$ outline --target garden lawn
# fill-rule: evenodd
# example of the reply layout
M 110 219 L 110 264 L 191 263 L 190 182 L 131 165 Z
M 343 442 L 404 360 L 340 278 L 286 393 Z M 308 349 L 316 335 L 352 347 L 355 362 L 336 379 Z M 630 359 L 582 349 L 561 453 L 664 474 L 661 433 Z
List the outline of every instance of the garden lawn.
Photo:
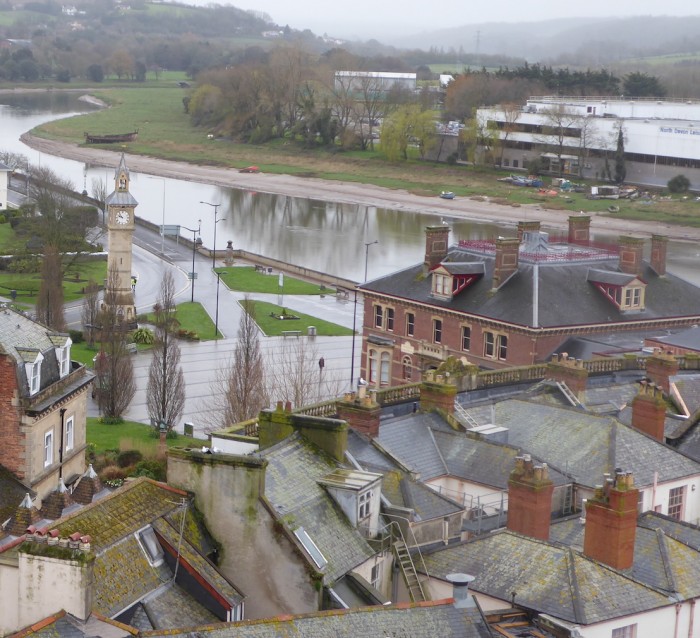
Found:
M 176 306 L 176 318 L 178 321 L 180 330 L 196 335 L 201 341 L 223 338 L 221 331 L 214 337 L 215 325 L 202 305 L 198 302 L 185 302 Z M 156 316 L 152 313 L 148 313 L 146 321 L 153 324 Z
M 308 315 L 294 311 L 286 312 L 300 318 L 281 320 L 271 316 L 271 312 L 277 316 L 282 314 L 283 308 L 274 304 L 260 301 L 252 301 L 255 314 L 255 321 L 266 336 L 282 336 L 283 331 L 300 330 L 302 335 L 306 335 L 308 326 L 315 326 L 318 336 L 351 336 L 353 333 L 351 329 Z
M 159 438 L 152 435 L 154 430 L 150 425 L 129 421 L 119 424 L 103 424 L 98 417 L 87 417 L 87 442 L 89 446 L 93 447 L 96 454 L 102 453 L 106 450 L 115 449 L 122 451 L 129 450 L 138 450 L 145 456 L 152 456 L 156 454 Z M 181 447 L 192 446 L 199 447 L 205 439 L 196 439 L 177 434 L 177 438 L 167 438 L 167 447 Z
M 251 292 L 275 294 L 280 293 L 279 282 L 279 273 L 267 274 L 257 271 L 252 267 L 231 267 L 229 268 L 219 268 L 215 271 L 221 274 L 221 279 L 229 289 L 244 292 Z M 308 295 L 335 294 L 335 290 L 307 282 L 284 275 L 282 293 L 289 295 Z

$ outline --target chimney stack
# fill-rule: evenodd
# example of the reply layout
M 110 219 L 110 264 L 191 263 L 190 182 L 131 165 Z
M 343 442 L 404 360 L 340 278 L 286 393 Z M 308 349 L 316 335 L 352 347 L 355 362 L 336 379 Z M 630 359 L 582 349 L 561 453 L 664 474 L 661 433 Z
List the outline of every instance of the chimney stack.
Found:
M 337 402 L 337 414 L 339 419 L 346 421 L 351 428 L 372 438 L 378 437 L 379 431 L 381 407 L 375 400 L 375 393 L 372 391 L 368 397 L 365 392 L 361 395 L 358 391 L 358 394 L 350 393 L 346 394 L 343 400 Z M 360 386 L 361 390 L 365 391 L 365 386 Z
M 502 286 L 508 278 L 518 270 L 519 253 L 520 241 L 516 238 L 500 238 L 496 240 L 496 250 L 493 276 L 492 289 L 496 290 Z
M 573 358 L 569 358 L 567 353 L 562 353 L 559 355 L 554 355 L 551 361 L 547 364 L 546 378 L 559 382 L 563 382 L 575 395 L 581 401 L 587 387 L 588 371 L 583 365 L 582 361 Z
M 596 486 L 595 495 L 586 502 L 586 525 L 584 537 L 584 552 L 588 557 L 620 570 L 628 569 L 632 566 L 634 558 L 634 549 L 637 521 L 638 489 L 634 487 L 632 473 L 616 471 L 615 479 L 607 478 L 605 485 Z
M 539 233 L 541 226 L 541 222 L 537 221 L 519 221 L 517 227 L 517 237 L 519 242 L 522 243 L 524 234 L 527 232 L 534 233 Z
M 445 259 L 448 253 L 448 243 L 450 230 L 449 226 L 430 226 L 425 228 L 426 240 L 426 245 L 424 262 L 424 266 L 427 271 L 431 270 Z
M 651 267 L 658 276 L 664 276 L 666 273 L 666 262 L 668 237 L 660 235 L 652 235 L 650 263 Z
M 663 390 L 659 387 L 653 384 L 649 384 L 642 382 L 639 389 L 639 393 L 635 396 L 632 402 L 632 426 L 637 429 L 651 436 L 661 442 L 665 441 L 664 427 L 666 415 L 666 405 Z
M 670 377 L 675 376 L 679 370 L 679 363 L 677 359 L 673 354 L 668 353 L 657 352 L 646 359 L 646 376 L 655 384 L 661 387 L 666 394 L 670 394 Z
M 516 457 L 516 465 L 510 475 L 508 483 L 508 501 L 507 528 L 515 532 L 534 538 L 548 541 L 551 515 L 552 497 L 554 486 L 548 474 L 547 464 L 535 465 L 528 454 Z
M 450 382 L 450 378 L 440 374 L 436 374 L 434 370 L 425 371 L 420 387 L 420 409 L 424 412 L 429 412 L 440 408 L 450 415 L 454 414 L 454 404 L 457 391 L 457 386 Z
M 591 220 L 590 216 L 582 215 L 568 217 L 568 244 L 588 245 L 590 241 L 590 226 Z
M 627 236 L 620 236 L 619 241 L 619 267 L 622 272 L 633 275 L 640 275 L 642 271 L 643 243 L 644 239 Z
M 462 573 L 454 573 L 446 575 L 446 579 L 453 585 L 453 590 L 454 608 L 465 608 L 474 607 L 475 605 L 473 598 L 469 595 L 469 584 L 475 580 L 475 577 L 471 575 Z

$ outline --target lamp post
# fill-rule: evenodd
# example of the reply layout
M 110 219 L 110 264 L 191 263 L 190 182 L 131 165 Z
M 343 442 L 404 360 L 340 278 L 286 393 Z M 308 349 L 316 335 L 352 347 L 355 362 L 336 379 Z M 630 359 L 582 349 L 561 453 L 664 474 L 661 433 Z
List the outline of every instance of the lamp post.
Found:
M 375 240 L 371 242 L 365 242 L 366 255 L 365 260 L 364 281 L 365 282 L 367 281 L 368 263 L 368 259 L 369 247 L 372 245 L 379 243 L 378 240 Z
M 146 177 L 149 179 L 161 180 L 163 184 L 162 205 L 162 222 L 160 231 L 161 239 L 161 254 L 164 254 L 164 236 L 165 216 L 166 200 L 165 202 L 166 194 L 165 190 L 166 186 L 166 179 L 155 176 L 151 176 L 147 175 Z
M 196 239 L 196 235 L 201 232 L 201 219 L 197 221 L 199 225 L 197 229 L 193 229 L 183 226 L 184 229 L 190 232 L 193 232 L 192 251 L 192 268 L 191 277 L 192 281 L 191 296 L 191 302 L 195 301 L 194 300 L 194 294 L 195 268 Z
M 351 353 L 351 391 L 354 386 L 354 367 L 355 345 L 356 324 L 357 302 L 357 286 L 354 293 L 353 329 Z M 366 252 L 365 261 L 364 281 L 366 282 L 367 278 L 368 260 L 369 246 L 379 243 L 377 239 L 373 241 L 364 243 Z
M 219 303 L 219 296 L 220 274 L 218 271 L 214 271 L 217 277 L 216 298 L 215 324 L 215 331 L 214 338 L 218 340 L 218 325 Z
M 213 246 L 212 259 L 212 268 L 215 269 L 216 253 L 216 232 L 218 221 L 223 221 L 223 219 L 219 220 L 217 219 L 218 213 L 218 207 L 222 204 L 213 204 L 208 202 L 200 201 L 201 204 L 204 204 L 214 208 L 214 215 L 215 217 Z

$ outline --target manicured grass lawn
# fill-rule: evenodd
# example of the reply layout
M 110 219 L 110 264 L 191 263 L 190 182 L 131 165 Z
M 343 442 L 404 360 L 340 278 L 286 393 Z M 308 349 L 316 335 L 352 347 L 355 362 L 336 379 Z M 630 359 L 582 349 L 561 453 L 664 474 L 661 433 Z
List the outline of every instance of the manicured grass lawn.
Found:
M 278 273 L 268 274 L 256 271 L 254 267 L 232 267 L 228 268 L 219 268 L 215 271 L 221 274 L 221 279 L 229 289 L 244 292 L 252 292 L 276 294 L 280 292 Z M 282 294 L 295 295 L 335 294 L 335 290 L 330 288 L 322 288 L 318 285 L 307 282 L 284 275 Z
M 153 436 L 153 429 L 150 425 L 129 421 L 119 424 L 107 424 L 101 423 L 98 417 L 87 417 L 87 444 L 94 446 L 95 453 L 99 454 L 109 449 L 128 450 L 137 450 L 150 457 L 156 453 L 159 439 Z M 167 447 L 201 446 L 204 440 L 177 435 L 177 438 L 167 438 Z
M 352 330 L 336 324 L 308 315 L 294 311 L 287 311 L 287 314 L 292 314 L 300 318 L 283 320 L 270 316 L 270 312 L 276 315 L 282 314 L 283 308 L 274 304 L 260 301 L 252 301 L 254 308 L 256 322 L 266 336 L 281 336 L 283 331 L 300 330 L 302 335 L 306 335 L 308 326 L 316 326 L 318 336 L 352 336 Z
M 185 330 L 192 333 L 196 333 L 201 341 L 213 340 L 215 327 L 214 323 L 202 305 L 198 302 L 185 302 L 176 306 L 176 317 L 180 324 L 180 329 Z M 152 323 L 154 320 L 153 312 L 148 315 L 148 321 Z M 219 332 L 215 338 L 221 338 L 224 336 Z
M 64 302 L 71 302 L 82 298 L 84 289 L 87 285 L 90 279 L 100 283 L 104 281 L 107 271 L 107 260 L 85 261 L 75 264 L 65 272 L 63 283 Z M 35 304 L 41 281 L 41 273 L 13 273 L 5 271 L 0 271 L 0 295 L 9 297 L 12 289 L 17 291 L 16 302 L 22 304 Z

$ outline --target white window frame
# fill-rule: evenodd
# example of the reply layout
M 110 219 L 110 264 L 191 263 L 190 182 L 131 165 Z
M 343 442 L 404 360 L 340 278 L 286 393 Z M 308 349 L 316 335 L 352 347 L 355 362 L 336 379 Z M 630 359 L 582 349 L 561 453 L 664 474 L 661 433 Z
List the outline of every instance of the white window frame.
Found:
M 30 396 L 38 393 L 41 387 L 41 364 L 44 358 L 40 352 L 34 362 L 25 364 L 25 368 Z
M 53 457 L 54 453 L 53 446 L 53 437 L 54 433 L 52 429 L 44 433 L 44 467 L 50 467 L 53 463 Z
M 379 590 L 381 585 L 382 567 L 382 562 L 378 562 L 372 566 L 371 570 L 370 583 L 375 589 Z
M 438 344 L 442 344 L 443 323 L 442 319 L 436 318 L 433 321 L 433 343 Z
M 385 310 L 385 330 L 393 332 L 394 328 L 394 324 L 395 314 L 394 308 L 388 307 Z
M 471 345 L 471 327 L 462 325 L 461 330 L 461 349 L 464 351 L 470 351 Z M 467 347 L 464 346 L 466 342 Z
M 669 489 L 668 504 L 668 515 L 669 517 L 682 522 L 684 518 L 685 505 L 687 489 L 685 485 Z
M 69 339 L 66 344 L 62 347 L 56 349 L 58 354 L 59 372 L 61 378 L 62 378 L 68 375 L 70 371 L 70 351 L 72 342 Z
M 374 306 L 374 327 L 379 329 L 383 329 L 383 310 L 382 306 L 378 304 Z
M 637 634 L 637 623 L 618 628 L 612 630 L 611 638 L 636 638 Z
M 406 315 L 406 336 L 415 336 L 415 314 L 409 311 Z
M 496 348 L 496 334 L 490 331 L 484 331 L 484 356 L 490 358 L 495 358 Z
M 497 354 L 499 360 L 506 360 L 507 358 L 508 343 L 508 339 L 507 335 L 498 335 L 497 344 Z
M 433 293 L 439 296 L 447 297 L 451 296 L 452 292 L 452 277 L 449 275 L 435 274 L 433 280 L 434 282 Z
M 74 440 L 75 431 L 74 424 L 75 421 L 74 416 L 71 416 L 66 419 L 65 424 L 65 448 L 67 452 L 73 449 L 75 441 Z
M 358 521 L 362 521 L 370 517 L 371 513 L 372 490 L 367 490 L 358 495 Z

